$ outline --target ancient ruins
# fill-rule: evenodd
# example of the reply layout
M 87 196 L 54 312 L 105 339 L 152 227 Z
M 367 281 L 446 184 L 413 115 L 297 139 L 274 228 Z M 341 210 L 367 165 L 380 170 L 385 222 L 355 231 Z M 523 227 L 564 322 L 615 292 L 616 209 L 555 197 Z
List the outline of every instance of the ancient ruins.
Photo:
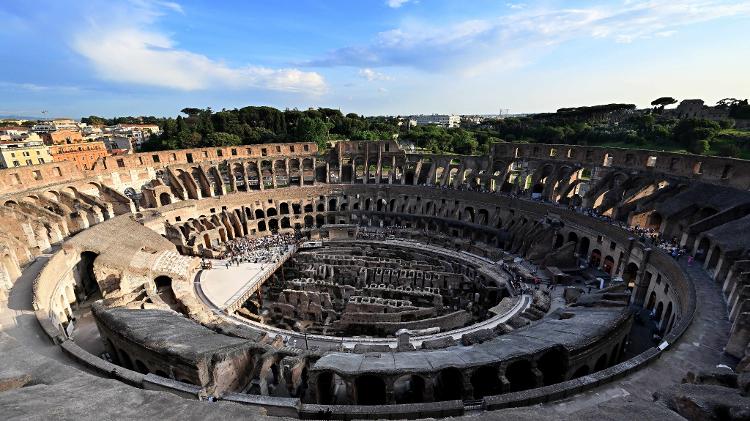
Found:
M 406 152 L 394 141 L 342 141 L 324 153 L 312 142 L 165 151 L 100 158 L 90 171 L 66 161 L 0 171 L 0 296 L 2 303 L 0 349 L 5 360 L 0 373 L 0 403 L 4 417 L 74 417 L 133 418 L 164 413 L 164 418 L 283 417 L 312 419 L 415 418 L 477 415 L 512 419 L 675 418 L 744 419 L 750 411 L 750 326 L 750 162 L 736 159 L 587 146 L 498 143 L 487 156 L 436 155 Z

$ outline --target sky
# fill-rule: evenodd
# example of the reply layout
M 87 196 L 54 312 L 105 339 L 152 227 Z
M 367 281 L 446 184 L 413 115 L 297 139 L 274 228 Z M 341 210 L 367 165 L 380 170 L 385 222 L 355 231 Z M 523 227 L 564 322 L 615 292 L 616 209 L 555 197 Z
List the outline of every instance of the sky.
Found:
M 401 115 L 425 113 L 485 114 L 546 112 L 565 107 L 620 102 L 646 107 L 655 97 L 700 98 L 711 104 L 725 97 L 748 98 L 750 87 L 750 0 L 491 1 L 487 0 L 183 0 L 1 0 L 0 59 L 0 115 L 63 117 L 144 115 L 175 116 L 184 107 L 228 109 L 250 105 L 268 105 L 280 108 L 330 107 L 366 115 Z

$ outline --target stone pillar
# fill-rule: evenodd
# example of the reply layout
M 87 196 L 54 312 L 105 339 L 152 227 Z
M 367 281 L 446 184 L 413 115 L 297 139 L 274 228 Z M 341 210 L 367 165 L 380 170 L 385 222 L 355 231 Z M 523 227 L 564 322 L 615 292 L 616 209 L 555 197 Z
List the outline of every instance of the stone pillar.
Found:
M 645 269 L 649 260 L 652 249 L 646 247 L 643 251 L 643 259 L 639 268 L 635 281 L 635 287 L 633 290 L 631 297 L 631 304 L 639 307 L 643 307 L 650 282 L 650 279 L 646 279 L 645 275 L 646 271 Z
M 258 170 L 258 175 L 260 190 L 265 190 L 263 173 L 262 168 L 262 161 L 257 161 L 256 163 Z
M 290 186 L 290 176 L 289 159 L 287 158 L 283 161 L 285 162 L 285 166 L 287 181 L 287 186 Z
M 626 251 L 622 258 L 618 260 L 617 266 L 613 272 L 619 276 L 623 276 L 626 265 L 627 267 L 627 262 L 629 262 L 632 251 L 635 244 L 635 238 L 629 236 L 628 241 L 628 246 Z
M 316 175 L 317 171 L 317 164 L 316 157 L 312 157 L 313 177 L 313 186 L 317 185 L 317 179 Z M 328 183 L 329 179 L 328 164 L 326 161 L 326 183 Z
M 422 159 L 418 160 L 415 166 L 415 171 L 412 185 L 417 185 L 418 183 L 419 173 L 421 172 L 422 160 L 420 160 Z M 403 184 L 405 184 L 405 177 L 403 177 L 402 185 Z
M 381 183 L 382 171 L 382 143 L 378 142 L 378 158 L 376 170 L 376 184 L 380 184 Z
M 327 162 L 326 161 L 325 168 L 325 180 L 326 184 L 330 184 L 330 164 Z

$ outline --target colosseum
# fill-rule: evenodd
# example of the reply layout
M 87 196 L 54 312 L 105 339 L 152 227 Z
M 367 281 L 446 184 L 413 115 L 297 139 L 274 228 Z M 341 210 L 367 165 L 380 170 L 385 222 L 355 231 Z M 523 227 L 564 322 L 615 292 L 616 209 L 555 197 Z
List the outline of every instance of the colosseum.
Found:
M 0 272 L 1 330 L 0 406 L 4 419 L 198 419 L 226 417 L 326 419 L 480 417 L 484 419 L 747 419 L 750 415 L 750 299 L 750 162 L 736 159 L 585 146 L 499 143 L 485 156 L 438 155 L 406 152 L 394 141 L 366 142 L 341 141 L 328 151 L 319 151 L 315 143 L 289 143 L 167 151 L 100 158 L 91 170 L 81 171 L 70 161 L 0 171 Z

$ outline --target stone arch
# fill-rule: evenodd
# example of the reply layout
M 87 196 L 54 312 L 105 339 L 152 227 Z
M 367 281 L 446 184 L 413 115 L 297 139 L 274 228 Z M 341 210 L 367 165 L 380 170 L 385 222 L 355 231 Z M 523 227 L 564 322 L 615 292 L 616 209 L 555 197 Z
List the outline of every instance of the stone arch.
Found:
M 565 374 L 567 370 L 567 358 L 562 350 L 557 348 L 548 351 L 538 360 L 537 367 L 543 375 L 543 383 L 545 386 L 558 383 L 565 380 Z
M 141 360 L 137 359 L 135 361 L 135 367 L 137 371 L 143 374 L 148 374 L 149 372 L 148 368 L 145 365 Z
M 424 378 L 418 375 L 406 375 L 398 378 L 394 383 L 394 396 L 396 404 L 400 404 L 421 403 L 425 401 L 424 394 L 426 386 Z
M 646 309 L 650 311 L 651 310 L 653 309 L 656 304 L 656 295 L 655 291 L 652 290 L 650 294 L 649 299 L 647 303 Z
M 500 381 L 497 368 L 493 366 L 486 365 L 478 368 L 471 374 L 471 382 L 473 389 L 474 398 L 479 399 L 500 393 Z
M 165 206 L 171 204 L 171 196 L 168 192 L 164 192 L 159 195 L 159 201 L 161 206 Z
M 80 256 L 80 260 L 78 264 L 78 273 L 80 277 L 81 284 L 86 295 L 89 296 L 98 292 L 99 292 L 99 288 L 94 271 L 94 262 L 99 254 L 91 251 L 83 251 Z
M 594 367 L 594 371 L 598 371 L 603 370 L 607 368 L 608 355 L 604 352 L 597 360 Z
M 655 315 L 655 321 L 658 325 L 661 321 L 664 307 L 663 302 L 660 301 L 657 305 Z
M 623 281 L 627 284 L 634 282 L 637 275 L 639 269 L 637 264 L 631 262 L 627 264 L 623 273 Z
M 667 305 L 661 325 L 661 330 L 665 333 L 667 333 L 667 326 L 672 317 L 673 307 L 673 305 L 671 301 L 667 304 Z
M 317 393 L 317 403 L 325 405 L 334 404 L 335 402 L 335 389 L 336 385 L 334 372 L 325 371 L 318 374 L 316 383 Z
M 359 405 L 381 405 L 386 404 L 386 392 L 385 381 L 379 376 L 366 374 L 359 376 L 355 379 L 355 385 L 356 403 Z
M 587 236 L 583 236 L 580 240 L 578 248 L 579 255 L 584 257 L 588 256 L 588 252 L 590 245 L 590 240 Z
M 585 365 L 580 366 L 574 373 L 572 378 L 577 378 L 585 376 L 589 374 L 590 370 L 588 366 L 588 365 L 583 364 Z
M 435 391 L 435 397 L 437 401 L 442 401 L 462 399 L 463 397 L 463 375 L 459 369 L 454 367 L 448 367 L 439 372 L 436 380 Z
M 530 361 L 521 359 L 509 364 L 505 371 L 505 376 L 508 380 L 510 384 L 510 391 L 513 392 L 530 389 L 536 387 L 536 383 L 535 378 Z
M 602 268 L 604 272 L 605 272 L 611 275 L 614 268 L 614 259 L 611 255 L 607 255 L 604 260 Z
M 592 267 L 598 267 L 601 262 L 602 254 L 601 256 L 601 251 L 597 249 L 593 249 L 595 250 L 592 250 L 591 255 L 589 260 Z

